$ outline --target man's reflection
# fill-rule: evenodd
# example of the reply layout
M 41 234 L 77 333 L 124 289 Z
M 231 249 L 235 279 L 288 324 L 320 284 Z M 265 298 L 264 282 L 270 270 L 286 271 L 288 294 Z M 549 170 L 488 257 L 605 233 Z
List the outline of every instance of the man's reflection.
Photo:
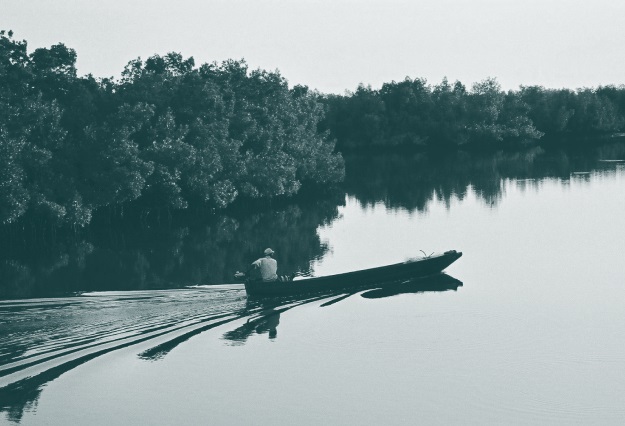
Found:
M 248 321 L 234 330 L 224 333 L 223 338 L 227 340 L 231 340 L 234 344 L 244 344 L 251 335 L 255 333 L 260 335 L 267 333 L 270 340 L 277 338 L 277 328 L 279 324 L 282 310 L 271 310 L 256 318 L 247 319 Z
M 280 321 L 280 313 L 276 311 L 276 313 L 266 317 L 257 324 L 255 331 L 258 334 L 268 333 L 268 337 L 272 340 L 277 337 L 277 327 Z

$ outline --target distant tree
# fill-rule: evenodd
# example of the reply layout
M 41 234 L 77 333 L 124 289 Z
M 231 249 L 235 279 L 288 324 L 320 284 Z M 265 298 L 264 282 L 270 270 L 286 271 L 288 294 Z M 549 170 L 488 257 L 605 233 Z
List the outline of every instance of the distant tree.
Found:
M 468 126 L 469 138 L 474 145 L 499 145 L 503 142 L 527 142 L 541 138 L 543 133 L 537 130 L 528 115 L 529 107 L 515 92 L 504 93 L 496 79 L 489 78 L 479 83 L 474 84 L 468 98 L 469 118 L 470 125 Z
M 14 222 L 27 211 L 29 199 L 29 195 L 27 190 L 24 185 L 24 171 L 21 163 L 19 160 L 25 143 L 23 139 L 13 139 L 9 135 L 4 125 L 0 125 L 0 223 L 4 224 Z
M 470 124 L 468 129 L 471 140 L 479 143 L 497 141 L 502 140 L 502 129 L 498 124 L 498 120 L 504 104 L 505 96 L 498 82 L 494 78 L 489 78 L 473 85 L 471 91 L 468 96 L 469 112 L 469 120 Z
M 378 94 L 385 106 L 387 118 L 386 144 L 393 145 L 425 145 L 429 135 L 430 125 L 434 107 L 431 96 L 431 89 L 427 84 L 426 80 L 422 79 L 411 80 L 407 78 L 403 81 L 398 83 L 394 82 L 384 84 Z
M 183 175 L 195 161 L 196 152 L 195 148 L 184 141 L 189 128 L 177 125 L 172 111 L 168 110 L 162 116 L 155 117 L 155 121 L 147 130 L 147 138 L 149 142 L 142 152 L 141 157 L 153 164 L 154 170 L 148 179 L 145 193 L 157 207 L 170 207 L 176 209 L 187 208 L 188 202 L 183 196 L 180 184 Z
M 95 124 L 85 127 L 80 143 L 73 147 L 72 151 L 67 154 L 71 159 L 76 177 L 76 185 L 79 191 L 92 208 L 120 205 L 138 199 L 142 194 L 148 178 L 154 170 L 154 164 L 140 157 L 138 145 L 133 141 L 133 135 L 142 130 L 148 123 L 153 114 L 153 110 L 144 104 L 138 104 L 132 107 L 124 104 L 102 124 Z
M 570 124 L 570 128 L 579 134 L 607 134 L 619 131 L 623 126 L 623 117 L 618 115 L 618 108 L 610 101 L 608 97 L 601 97 L 594 89 L 579 90 L 575 99 L 574 108 L 575 112 L 571 118 Z
M 71 87 L 75 82 L 77 74 L 75 65 L 77 56 L 74 50 L 66 47 L 64 44 L 60 43 L 47 48 L 37 48 L 30 56 L 30 61 L 34 77 L 33 82 L 35 90 L 39 91 L 43 94 L 45 99 L 55 100 L 63 104 L 67 103 L 71 94 Z
M 466 132 L 467 124 L 467 91 L 464 85 L 457 80 L 452 87 L 445 77 L 440 84 L 435 86 L 432 92 L 432 98 L 433 106 L 431 122 L 428 132 L 433 143 L 438 146 L 447 148 L 451 146 L 462 145 L 467 142 L 467 136 Z
M 321 123 L 323 129 L 328 129 L 332 138 L 337 138 L 337 149 L 354 149 L 362 147 L 382 146 L 386 139 L 385 132 L 387 127 L 385 105 L 377 92 L 360 84 L 354 93 L 343 96 L 329 95 L 322 98 L 323 102 L 328 105 L 328 112 L 325 118 Z
M 339 149 L 352 150 L 363 147 L 415 147 L 438 150 L 452 149 L 467 144 L 474 147 L 490 147 L 522 143 L 539 139 L 543 133 L 538 130 L 528 115 L 531 108 L 514 92 L 505 93 L 495 79 L 488 79 L 475 84 L 469 92 L 463 84 L 457 81 L 452 85 L 445 79 L 438 85 L 431 88 L 424 79 L 407 79 L 403 81 L 386 83 L 378 92 L 360 85 L 355 93 L 342 96 L 328 96 L 322 99 L 328 107 L 326 118 L 321 121 L 323 129 L 328 129 L 331 135 L 337 138 Z
M 14 41 L 12 32 L 0 31 L 0 222 L 5 223 L 10 223 L 15 221 L 27 211 L 30 198 L 24 182 L 25 176 L 22 161 L 22 154 L 26 141 L 18 118 L 20 109 L 25 97 L 30 94 L 29 82 L 30 74 L 27 66 L 29 62 L 26 41 Z

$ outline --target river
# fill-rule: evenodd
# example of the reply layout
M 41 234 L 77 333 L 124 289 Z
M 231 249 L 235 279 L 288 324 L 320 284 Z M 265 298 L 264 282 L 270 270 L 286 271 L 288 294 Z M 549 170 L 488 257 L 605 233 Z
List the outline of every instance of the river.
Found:
M 4 248 L 5 299 L 0 301 L 0 424 L 39 425 L 180 424 L 259 425 L 280 424 L 401 425 L 424 424 L 623 424 L 625 420 L 625 289 L 625 150 L 616 144 L 583 155 L 530 149 L 522 153 L 438 160 L 419 154 L 348 159 L 348 177 L 343 193 L 320 202 L 281 206 L 251 215 L 225 216 L 209 221 L 139 230 L 132 226 L 123 234 L 96 231 L 40 249 Z M 418 281 L 394 288 L 269 301 L 248 300 L 242 285 L 233 283 L 230 275 L 267 246 L 273 247 L 282 270 L 307 275 L 322 275 L 391 263 L 453 248 L 464 253 L 436 282 Z

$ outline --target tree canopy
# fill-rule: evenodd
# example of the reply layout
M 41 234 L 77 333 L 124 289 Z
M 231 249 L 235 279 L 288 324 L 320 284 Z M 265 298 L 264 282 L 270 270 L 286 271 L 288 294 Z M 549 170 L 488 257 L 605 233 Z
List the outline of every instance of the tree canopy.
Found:
M 547 89 L 541 86 L 523 86 L 517 91 L 504 91 L 495 79 L 489 78 L 475 84 L 468 90 L 461 82 L 449 83 L 446 78 L 439 84 L 431 86 L 423 78 L 407 79 L 403 81 L 386 83 L 378 90 L 360 85 L 354 92 L 343 95 L 328 95 L 323 99 L 330 109 L 321 125 L 337 138 L 337 147 L 342 150 L 369 148 L 416 147 L 443 150 L 459 148 L 468 149 L 499 149 L 507 147 L 518 147 L 536 142 L 543 137 L 548 140 L 603 136 L 625 131 L 625 87 L 606 86 L 595 89 Z
M 290 87 L 278 71 L 250 70 L 244 59 L 196 65 L 194 59 L 174 52 L 129 61 L 118 79 L 76 75 L 76 52 L 62 43 L 28 52 L 26 42 L 14 39 L 12 32 L 0 31 L 0 224 L 11 224 L 25 218 L 35 218 L 38 223 L 82 227 L 90 222 L 95 210 L 127 208 L 181 210 L 194 206 L 211 209 L 223 209 L 238 200 L 268 200 L 296 195 L 302 187 L 328 186 L 344 180 L 345 168 L 341 151 L 403 147 L 440 150 L 505 148 L 523 146 L 539 140 L 602 136 L 625 132 L 625 86 L 570 90 L 529 86 L 506 92 L 492 77 L 467 88 L 459 81 L 432 85 L 420 78 L 387 83 L 377 90 L 361 85 L 352 93 L 341 95 L 322 95 L 303 86 Z
M 131 203 L 147 208 L 184 209 L 193 204 L 219 208 L 226 207 L 239 198 L 268 199 L 296 194 L 302 186 L 334 184 L 344 178 L 344 164 L 327 132 L 318 132 L 318 123 L 326 113 L 317 93 L 300 86 L 289 89 L 287 81 L 276 71 L 250 70 L 244 60 L 195 66 L 193 59 L 174 53 L 129 61 L 119 80 L 76 76 L 76 51 L 62 44 L 37 49 L 29 55 L 26 41 L 15 40 L 11 32 L 1 31 L 0 36 L 0 222 L 7 224 L 29 215 L 47 223 L 83 226 L 90 222 L 93 211 L 99 208 L 121 206 Z

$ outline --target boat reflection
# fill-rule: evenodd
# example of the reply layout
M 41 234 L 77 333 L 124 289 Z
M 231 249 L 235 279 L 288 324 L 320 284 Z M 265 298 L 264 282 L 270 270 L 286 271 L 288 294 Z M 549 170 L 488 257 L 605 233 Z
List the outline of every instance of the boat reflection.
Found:
M 281 310 L 274 310 L 258 318 L 250 319 L 244 324 L 231 331 L 227 332 L 223 335 L 223 338 L 232 342 L 236 345 L 244 344 L 251 335 L 256 334 L 260 335 L 267 333 L 270 340 L 277 338 L 277 328 L 280 322 Z
M 375 299 L 395 296 L 403 294 L 413 293 L 440 292 L 452 290 L 455 291 L 463 285 L 462 281 L 456 279 L 444 273 L 442 273 L 435 276 L 407 281 L 386 286 L 361 293 L 361 297 L 371 299 Z
M 248 298 L 246 309 L 257 314 L 248 319 L 247 322 L 233 330 L 224 333 L 222 339 L 230 341 L 232 345 L 242 345 L 253 335 L 268 334 L 268 338 L 272 340 L 277 338 L 277 328 L 280 323 L 280 314 L 297 306 L 325 299 L 329 299 L 318 306 L 325 307 L 341 302 L 357 294 L 366 299 L 377 299 L 400 295 L 430 292 L 442 292 L 451 290 L 455 291 L 464 284 L 461 281 L 443 273 L 427 277 L 390 283 L 376 284 L 361 287 L 348 291 L 325 292 L 301 298 L 294 296 L 274 299 Z

